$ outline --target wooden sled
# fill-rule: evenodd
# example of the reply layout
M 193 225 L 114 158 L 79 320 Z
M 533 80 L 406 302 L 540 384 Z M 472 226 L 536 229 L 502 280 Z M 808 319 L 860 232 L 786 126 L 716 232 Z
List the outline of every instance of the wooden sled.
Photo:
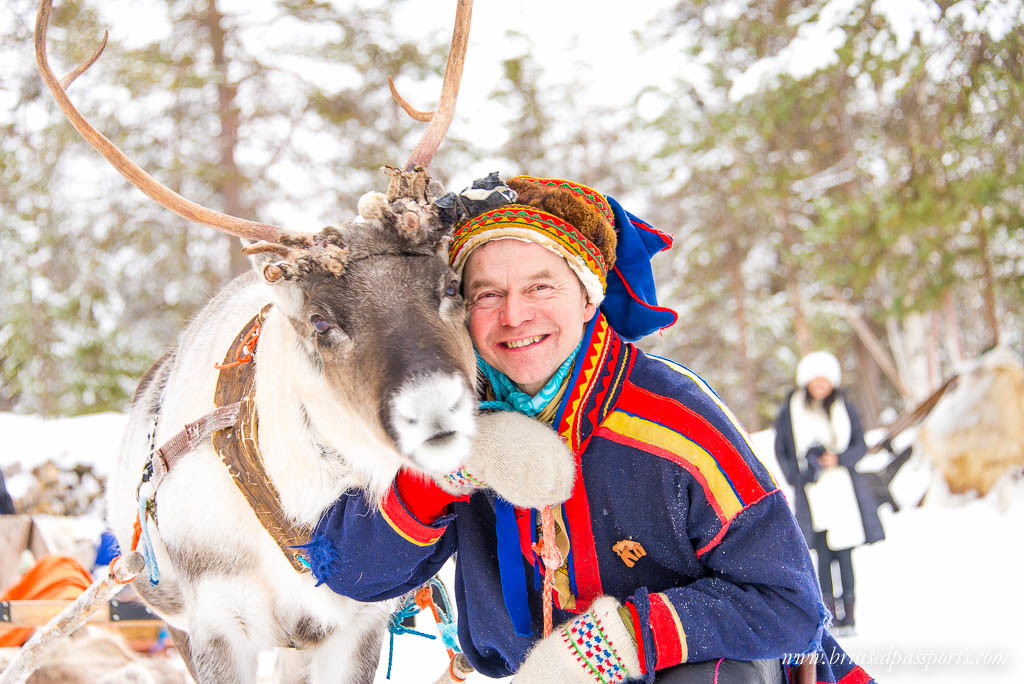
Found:
M 921 422 L 931 411 L 946 392 L 954 385 L 959 376 L 955 373 L 948 378 L 928 397 L 912 409 L 904 412 L 897 417 L 889 427 L 884 437 L 867 450 L 868 455 L 881 451 L 887 451 L 893 455 L 892 460 L 883 468 L 875 473 L 870 471 L 861 473 L 871 487 L 879 504 L 889 503 L 895 513 L 901 509 L 893 497 L 890 485 L 895 476 L 911 457 L 913 446 L 907 446 L 897 453 L 892 442 L 903 432 Z
M 110 600 L 86 620 L 86 624 L 97 624 L 116 629 L 126 641 L 131 649 L 138 652 L 148 652 L 158 643 L 165 628 L 163 620 L 149 611 L 143 603 L 136 601 L 123 601 L 116 598 Z M 67 599 L 55 599 L 53 600 L 22 600 L 0 601 L 0 627 L 27 628 L 36 628 L 44 626 L 75 601 Z

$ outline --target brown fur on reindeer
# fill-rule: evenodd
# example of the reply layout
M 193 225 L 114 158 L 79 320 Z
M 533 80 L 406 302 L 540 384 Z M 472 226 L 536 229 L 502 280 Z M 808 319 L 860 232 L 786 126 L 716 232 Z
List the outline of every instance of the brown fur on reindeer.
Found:
M 940 472 L 952 493 L 976 492 L 984 497 L 1007 472 L 1024 468 L 1024 369 L 1019 358 L 1007 348 L 996 348 L 976 360 L 971 367 L 962 371 L 957 386 L 943 397 L 926 420 L 918 437 L 922 450 Z

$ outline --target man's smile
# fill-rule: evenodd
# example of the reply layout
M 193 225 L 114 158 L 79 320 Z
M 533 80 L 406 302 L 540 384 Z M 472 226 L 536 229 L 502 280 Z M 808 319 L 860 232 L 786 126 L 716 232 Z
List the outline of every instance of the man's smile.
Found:
M 512 340 L 499 343 L 499 346 L 508 349 L 519 349 L 535 345 L 548 337 L 548 334 L 542 334 L 529 337 L 521 338 L 516 340 Z

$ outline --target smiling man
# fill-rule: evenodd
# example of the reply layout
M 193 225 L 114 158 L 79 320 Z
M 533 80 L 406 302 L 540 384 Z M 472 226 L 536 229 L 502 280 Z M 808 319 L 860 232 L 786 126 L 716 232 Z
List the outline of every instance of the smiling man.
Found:
M 593 318 L 597 308 L 589 300 L 580 282 L 561 257 L 534 243 L 510 239 L 491 242 L 477 249 L 468 260 L 466 272 L 473 275 L 467 278 L 463 289 L 470 306 L 469 328 L 477 350 L 483 360 L 504 374 L 526 394 L 533 395 L 540 391 L 557 369 L 579 344 L 585 324 Z
M 744 430 L 705 381 L 683 366 L 644 353 L 628 341 L 673 324 L 675 313 L 657 305 L 649 259 L 672 241 L 595 190 L 569 181 L 520 176 L 507 181 L 512 202 L 466 217 L 456 228 L 449 255 L 468 307 L 468 324 L 484 379 L 481 408 L 527 415 L 551 426 L 572 451 L 576 472 L 571 494 L 555 511 L 557 544 L 564 561 L 554 577 L 554 632 L 542 638 L 542 578 L 547 570 L 537 554 L 538 512 L 510 505 L 516 480 L 531 481 L 549 456 L 511 438 L 500 487 L 469 465 L 433 484 L 403 472 L 378 517 L 348 501 L 345 516 L 328 515 L 315 533 L 341 550 L 372 536 L 376 545 L 370 562 L 353 552 L 340 561 L 314 553 L 313 574 L 337 591 L 366 601 L 395 596 L 425 582 L 455 552 L 460 644 L 473 667 L 493 678 L 515 674 L 517 684 L 592 682 L 781 682 L 797 675 L 784 659 L 817 655 L 817 682 L 862 683 L 871 679 L 843 655 L 825 629 L 828 621 L 806 545 L 781 491 L 752 451 Z

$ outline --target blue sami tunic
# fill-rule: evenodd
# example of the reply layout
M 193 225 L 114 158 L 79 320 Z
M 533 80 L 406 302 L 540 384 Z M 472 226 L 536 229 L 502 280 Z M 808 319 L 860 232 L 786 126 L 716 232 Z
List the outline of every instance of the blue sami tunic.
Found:
M 554 425 L 578 458 L 573 496 L 561 508 L 571 546 L 566 569 L 576 605 L 570 612 L 555 602 L 554 623 L 565 622 L 601 595 L 612 595 L 631 608 L 642 659 L 658 670 L 682 663 L 719 659 L 758 660 L 819 653 L 818 681 L 851 684 L 872 680 L 844 656 L 824 628 L 826 616 L 807 547 L 782 492 L 753 453 L 745 433 L 723 403 L 701 379 L 683 366 L 648 355 L 620 339 L 600 313 L 588 326 Z M 496 549 L 494 494 L 484 489 L 451 505 L 451 513 L 434 520 L 418 520 L 393 488 L 378 508 L 356 490 L 345 495 L 324 514 L 314 533 L 311 552 L 314 575 L 338 593 L 369 602 L 402 595 L 426 583 L 457 550 L 455 594 L 461 645 L 474 668 L 488 676 L 501 677 L 514 673 L 542 632 L 542 563 L 530 548 L 537 530 L 535 512 L 516 510 L 533 632 L 531 636 L 517 636 L 504 605 Z M 638 542 L 647 553 L 630 568 L 611 548 L 622 539 Z

